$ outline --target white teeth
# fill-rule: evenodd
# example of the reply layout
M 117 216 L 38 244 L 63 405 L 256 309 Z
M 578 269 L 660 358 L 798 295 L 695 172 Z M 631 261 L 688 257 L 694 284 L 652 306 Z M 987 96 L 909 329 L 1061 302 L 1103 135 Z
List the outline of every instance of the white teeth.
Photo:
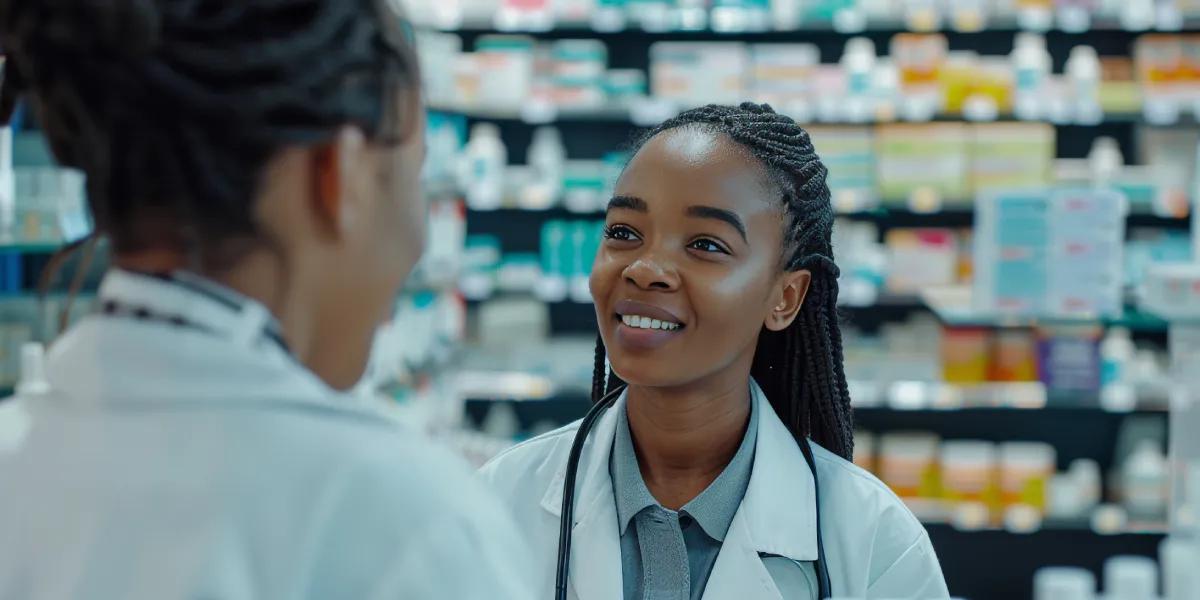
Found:
M 624 315 L 620 318 L 625 325 L 632 328 L 669 331 L 674 331 L 680 328 L 679 324 L 669 322 L 642 316 Z

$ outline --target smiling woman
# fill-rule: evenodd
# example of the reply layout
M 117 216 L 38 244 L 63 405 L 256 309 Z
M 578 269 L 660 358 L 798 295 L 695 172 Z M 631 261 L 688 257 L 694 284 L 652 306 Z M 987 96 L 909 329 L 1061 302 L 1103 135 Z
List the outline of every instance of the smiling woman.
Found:
M 618 182 L 590 282 L 599 326 L 592 397 L 598 404 L 586 420 L 523 444 L 495 459 L 484 471 L 509 499 L 526 531 L 532 531 L 548 583 L 569 575 L 569 588 L 577 598 L 805 598 L 830 597 L 946 598 L 947 594 L 936 556 L 921 525 L 883 484 L 851 464 L 852 424 L 836 311 L 838 271 L 831 248 L 833 217 L 825 169 L 804 129 L 763 104 L 709 106 L 684 113 L 647 134 Z

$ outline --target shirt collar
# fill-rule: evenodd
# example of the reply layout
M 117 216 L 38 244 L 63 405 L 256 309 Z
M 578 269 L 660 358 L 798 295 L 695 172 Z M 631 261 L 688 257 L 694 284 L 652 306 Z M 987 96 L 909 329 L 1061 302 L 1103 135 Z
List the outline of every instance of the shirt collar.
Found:
M 744 527 L 751 547 L 758 552 L 781 556 L 797 561 L 814 561 L 817 557 L 815 486 L 813 475 L 795 439 L 776 414 L 758 385 L 751 381 L 754 398 L 753 414 L 759 423 L 751 478 L 731 529 Z M 575 523 L 585 522 L 603 505 L 614 497 L 610 465 L 619 413 L 610 409 L 600 418 L 580 454 L 577 488 Z M 541 503 L 542 508 L 555 517 L 561 516 L 564 483 L 573 436 L 563 436 L 538 469 L 552 470 Z M 613 408 L 625 405 L 626 395 L 622 394 Z
M 751 477 L 758 426 L 752 402 L 751 414 L 742 442 L 731 461 L 708 487 L 679 510 L 696 520 L 708 536 L 717 541 L 723 541 L 742 500 Z M 619 408 L 610 469 L 613 482 L 620 534 L 624 535 L 632 519 L 645 508 L 660 505 L 645 485 L 634 448 L 628 421 L 627 407 L 622 403 Z
M 75 401 L 94 399 L 127 403 L 187 401 L 238 403 L 282 401 L 329 408 L 357 410 L 364 405 L 356 395 L 332 390 L 267 334 L 275 327 L 273 317 L 264 306 L 220 285 L 191 276 L 183 283 L 174 274 L 168 279 L 113 269 L 106 275 L 100 289 L 101 302 L 112 302 L 157 316 L 180 317 L 196 327 L 179 327 L 168 322 L 100 315 L 88 316 L 55 342 L 49 353 L 47 368 L 52 387 Z

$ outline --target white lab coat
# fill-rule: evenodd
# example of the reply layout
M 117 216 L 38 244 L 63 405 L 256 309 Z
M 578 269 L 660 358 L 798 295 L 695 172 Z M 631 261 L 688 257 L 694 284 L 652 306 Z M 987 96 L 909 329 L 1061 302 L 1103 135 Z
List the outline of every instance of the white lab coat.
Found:
M 106 278 L 100 296 L 168 315 L 181 315 L 210 332 L 102 314 L 87 318 L 53 347 L 48 363 L 51 394 L 24 399 L 33 423 L 24 439 L 0 458 L 0 598 L 28 600 L 106 599 L 155 600 L 218 598 L 224 600 L 366 598 L 529 599 L 531 586 L 524 542 L 506 511 L 464 463 L 372 410 L 368 399 L 332 391 L 280 347 L 257 334 L 267 318 L 262 306 L 248 302 L 240 311 L 171 283 L 116 271 Z
M 922 525 L 890 490 L 870 474 L 813 443 L 821 497 L 821 528 L 833 596 L 840 598 L 944 599 L 949 596 L 935 552 Z M 704 592 L 704 600 L 780 600 L 782 596 L 760 555 L 776 555 L 804 564 L 817 559 L 816 519 L 813 478 L 802 452 L 755 384 L 753 415 L 760 420 L 751 480 L 730 527 Z M 481 470 L 515 511 L 519 526 L 532 537 L 541 599 L 553 597 L 563 484 L 569 450 L 578 427 L 576 423 L 524 443 L 498 456 Z M 582 451 L 578 474 L 570 574 L 571 597 L 580 600 L 614 600 L 622 596 L 622 567 L 613 489 L 608 466 L 620 410 L 613 408 L 600 418 Z

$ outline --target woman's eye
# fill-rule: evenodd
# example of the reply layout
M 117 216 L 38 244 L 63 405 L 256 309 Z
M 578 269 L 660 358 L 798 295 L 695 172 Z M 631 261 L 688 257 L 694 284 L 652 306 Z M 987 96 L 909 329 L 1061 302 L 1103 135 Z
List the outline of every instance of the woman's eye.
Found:
M 604 230 L 604 238 L 617 241 L 630 241 L 636 239 L 636 235 L 630 228 L 619 225 L 615 225 L 611 226 L 607 226 Z
M 728 254 L 728 251 L 721 245 L 709 239 L 699 239 L 692 242 L 689 246 L 691 248 L 703 252 Z

